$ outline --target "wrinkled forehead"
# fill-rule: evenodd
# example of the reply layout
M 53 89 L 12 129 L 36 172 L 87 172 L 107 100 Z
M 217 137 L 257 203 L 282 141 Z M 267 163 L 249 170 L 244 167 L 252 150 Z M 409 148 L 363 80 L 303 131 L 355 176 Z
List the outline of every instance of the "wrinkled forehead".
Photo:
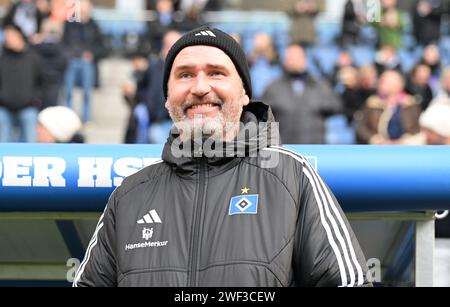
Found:
M 171 75 L 175 70 L 185 67 L 188 67 L 200 69 L 208 66 L 215 67 L 213 66 L 226 68 L 230 73 L 234 73 L 238 76 L 238 73 L 234 64 L 230 57 L 223 51 L 221 49 L 211 46 L 199 45 L 194 46 L 190 46 L 183 49 L 178 53 L 174 60 L 171 71 Z

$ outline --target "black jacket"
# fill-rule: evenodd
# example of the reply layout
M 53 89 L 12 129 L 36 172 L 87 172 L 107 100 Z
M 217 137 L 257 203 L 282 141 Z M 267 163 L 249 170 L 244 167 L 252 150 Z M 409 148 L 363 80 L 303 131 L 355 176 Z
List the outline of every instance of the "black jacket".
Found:
M 416 0 L 413 6 L 413 11 L 411 15 L 412 17 L 413 33 L 417 41 L 420 45 L 425 46 L 429 44 L 437 43 L 440 41 L 441 33 L 441 25 L 442 17 L 446 12 L 446 4 L 444 0 L 428 0 L 429 4 L 433 7 L 429 14 L 424 16 L 420 15 L 417 8 L 419 4 L 420 0 Z
M 279 136 L 267 124 L 256 133 L 249 132 L 244 146 L 246 157 L 208 158 L 210 152 L 205 150 L 196 158 L 176 158 L 177 152 L 170 149 L 175 137 L 170 137 L 164 148 L 162 160 L 125 179 L 111 196 L 75 277 L 74 286 L 331 286 L 367 284 L 365 260 L 356 238 L 335 198 L 314 170 L 303 157 L 275 146 Z M 254 102 L 244 108 L 242 120 L 248 126 L 252 123 L 272 123 L 273 117 L 268 106 Z
M 88 51 L 92 53 L 95 61 L 99 60 L 107 55 L 106 47 L 99 27 L 93 19 L 90 19 L 87 23 L 77 22 L 73 22 L 65 21 L 64 32 L 62 42 L 68 52 L 69 57 L 74 58 L 80 58 L 85 51 Z
M 0 106 L 5 107 L 11 111 L 17 111 L 27 107 L 39 105 L 40 89 L 43 83 L 43 72 L 41 59 L 34 51 L 26 47 L 22 52 L 17 52 L 4 48 L 3 53 L 0 57 Z
M 281 140 L 286 144 L 325 144 L 325 121 L 328 116 L 341 112 L 342 108 L 342 103 L 326 82 L 321 81 L 317 81 L 308 76 L 303 79 L 292 78 L 286 74 L 279 79 L 272 82 L 266 89 L 263 99 L 272 109 L 276 118 L 280 123 L 280 128 Z M 303 91 L 296 92 L 295 88 L 297 83 L 303 83 Z

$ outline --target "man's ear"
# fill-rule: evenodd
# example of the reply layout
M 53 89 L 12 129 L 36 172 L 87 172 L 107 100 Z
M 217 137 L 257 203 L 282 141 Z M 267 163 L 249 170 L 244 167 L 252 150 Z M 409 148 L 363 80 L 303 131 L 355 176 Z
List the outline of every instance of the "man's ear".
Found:
M 250 100 L 247 94 L 246 93 L 245 89 L 243 87 L 243 97 L 242 95 L 243 102 L 243 106 L 247 106 L 249 104 Z
M 168 111 L 169 110 L 170 104 L 168 98 L 165 103 L 165 107 Z

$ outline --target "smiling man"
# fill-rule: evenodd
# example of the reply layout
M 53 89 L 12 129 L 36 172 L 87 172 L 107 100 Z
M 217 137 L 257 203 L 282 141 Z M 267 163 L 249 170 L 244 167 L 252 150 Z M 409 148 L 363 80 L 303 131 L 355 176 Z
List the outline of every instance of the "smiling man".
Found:
M 208 135 L 215 135 L 221 139 L 222 135 L 228 141 L 237 135 L 242 108 L 250 102 L 243 87 L 241 79 L 230 57 L 220 49 L 210 46 L 190 46 L 181 50 L 174 60 L 172 71 L 168 80 L 171 91 L 166 104 L 173 120 L 178 127 L 187 129 L 182 136 L 183 140 L 190 138 L 198 132 L 203 132 Z
M 219 30 L 202 27 L 189 32 L 174 44 L 166 59 L 163 87 L 167 100 L 165 104 L 174 122 L 174 126 L 165 145 L 161 160 L 129 177 L 112 194 L 92 238 L 74 281 L 74 286 L 324 286 L 356 286 L 367 285 L 365 260 L 356 238 L 334 196 L 316 172 L 302 156 L 279 147 L 279 139 L 274 119 L 269 107 L 261 102 L 250 102 L 252 92 L 248 68 L 244 52 L 231 37 Z M 177 156 L 180 147 L 183 155 Z

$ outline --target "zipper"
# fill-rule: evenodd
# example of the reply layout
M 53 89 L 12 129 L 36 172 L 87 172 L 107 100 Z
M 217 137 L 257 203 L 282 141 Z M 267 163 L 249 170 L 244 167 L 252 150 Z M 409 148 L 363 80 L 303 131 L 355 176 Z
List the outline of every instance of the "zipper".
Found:
M 199 173 L 198 190 L 197 197 L 194 209 L 194 218 L 193 223 L 194 227 L 193 231 L 193 235 L 191 238 L 191 249 L 189 266 L 188 285 L 190 287 L 195 287 L 197 283 L 197 278 L 198 260 L 201 247 L 201 231 L 203 223 L 202 217 L 203 215 L 203 211 L 206 199 L 206 194 L 207 178 L 206 174 L 207 170 L 206 163 L 206 158 L 202 157 L 200 160 L 199 169 Z

